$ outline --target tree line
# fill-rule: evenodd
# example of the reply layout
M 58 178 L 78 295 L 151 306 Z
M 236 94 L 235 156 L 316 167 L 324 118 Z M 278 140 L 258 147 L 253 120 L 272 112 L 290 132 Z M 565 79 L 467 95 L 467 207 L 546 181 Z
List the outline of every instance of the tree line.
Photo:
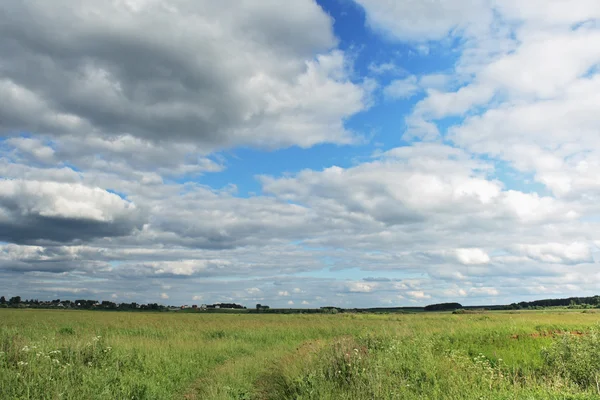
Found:
M 129 303 L 117 303 L 110 301 L 101 301 L 86 299 L 79 299 L 74 301 L 57 299 L 48 301 L 35 299 L 30 299 L 22 300 L 21 296 L 15 296 L 6 300 L 5 296 L 0 296 L 0 307 L 18 307 L 41 308 L 58 308 L 81 309 L 93 309 L 116 310 L 163 310 L 168 307 L 155 303 L 143 304 L 139 304 L 135 302 Z

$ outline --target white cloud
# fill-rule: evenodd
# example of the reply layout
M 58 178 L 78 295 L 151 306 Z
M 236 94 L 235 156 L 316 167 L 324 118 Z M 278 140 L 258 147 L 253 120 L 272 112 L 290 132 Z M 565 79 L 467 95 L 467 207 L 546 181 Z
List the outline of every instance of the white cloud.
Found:
M 443 39 L 452 32 L 462 32 L 467 31 L 473 34 L 486 30 L 491 21 L 492 13 L 485 0 L 444 0 L 438 1 L 424 0 L 354 0 L 365 9 L 369 26 L 376 30 L 381 31 L 396 39 L 401 40 L 422 42 Z
M 385 62 L 381 63 L 373 63 L 369 64 L 368 69 L 372 74 L 379 75 L 391 74 L 392 75 L 403 74 L 405 71 L 399 66 L 393 62 Z
M 204 296 L 202 295 L 194 295 L 192 298 L 193 301 L 202 301 L 204 298 Z
M 246 292 L 251 295 L 256 295 L 261 293 L 262 291 L 261 289 L 254 287 L 252 288 L 248 288 L 247 287 Z
M 358 293 L 368 293 L 372 291 L 377 285 L 372 283 L 358 282 L 348 282 L 347 284 L 346 282 L 346 287 L 349 292 Z
M 412 75 L 404 79 L 400 79 L 394 80 L 388 85 L 384 88 L 383 92 L 385 97 L 389 99 L 407 99 L 417 94 L 420 89 L 417 80 L 417 76 Z
M 517 254 L 521 254 L 536 260 L 546 263 L 572 264 L 593 262 L 592 252 L 589 244 L 582 242 L 574 242 L 569 244 L 561 243 L 551 243 L 527 245 L 527 244 L 516 245 L 514 249 Z
M 458 261 L 465 265 L 473 265 L 486 264 L 490 262 L 490 258 L 488 254 L 484 250 L 477 248 L 463 248 L 456 250 L 456 254 Z
M 288 291 L 278 291 L 278 296 L 282 296 L 283 297 L 288 296 L 290 295 Z
M 161 293 L 160 298 L 164 300 L 165 300 L 169 299 L 169 295 L 166 293 Z
M 501 293 L 498 290 L 492 287 L 476 287 L 478 288 L 473 288 L 469 289 L 469 291 L 470 295 L 483 297 L 486 296 L 497 296 Z
M 451 82 L 452 77 L 448 74 L 437 73 L 435 74 L 420 75 L 419 80 L 419 84 L 422 88 L 427 89 L 434 89 L 440 91 L 447 89 Z
M 409 291 L 405 294 L 409 297 L 414 299 L 419 300 L 431 299 L 431 295 L 424 293 L 426 292 L 420 291 Z

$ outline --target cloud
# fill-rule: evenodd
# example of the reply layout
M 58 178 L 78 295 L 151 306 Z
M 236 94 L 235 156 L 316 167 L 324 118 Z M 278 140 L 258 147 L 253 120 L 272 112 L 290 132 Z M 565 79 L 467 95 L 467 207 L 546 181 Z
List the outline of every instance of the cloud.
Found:
M 497 296 L 501 293 L 498 290 L 492 287 L 481 287 L 477 288 L 471 288 L 469 291 L 470 294 L 474 296 L 479 296 L 483 297 L 488 296 Z
M 169 295 L 166 293 L 161 293 L 160 298 L 164 300 L 165 300 L 169 299 Z
M 93 188 L 78 184 L 70 184 L 42 181 L 31 181 L 3 179 L 0 182 L 0 232 L 0 240 L 21 243 L 26 243 L 44 240 L 66 242 L 78 239 L 84 240 L 99 237 L 111 237 L 128 235 L 136 228 L 141 228 L 143 214 L 134 204 L 114 194 L 98 188 Z
M 435 6 L 417 1 L 376 2 L 361 0 L 370 29 L 384 34 L 384 40 L 368 35 L 389 59 L 350 49 L 347 37 L 334 38 L 331 17 L 313 1 L 299 1 L 292 12 L 278 3 L 242 2 L 234 9 L 209 1 L 86 2 L 72 6 L 28 0 L 0 5 L 0 25 L 0 97 L 0 177 L 0 293 L 11 295 L 108 298 L 117 293 L 120 301 L 155 302 L 166 291 L 174 304 L 193 301 L 258 303 L 284 308 L 291 296 L 296 304 L 356 307 L 460 301 L 466 304 L 489 304 L 548 296 L 595 294 L 600 277 L 597 266 L 600 224 L 599 99 L 597 2 L 584 0 L 575 8 L 563 2 L 438 1 Z M 374 95 L 375 81 L 394 97 L 404 97 L 403 108 L 391 110 Z M 380 143 L 369 143 L 364 130 L 374 130 Z M 364 145 L 358 146 L 312 146 L 325 143 Z M 372 106 L 375 112 L 351 118 Z M 289 145 L 303 148 L 274 152 Z
M 293 12 L 275 2 L 260 3 L 245 2 L 233 8 L 220 6 L 210 1 L 139 2 L 135 6 L 123 1 L 97 3 L 87 0 L 75 4 L 61 0 L 51 6 L 45 1 L 27 0 L 0 6 L 1 23 L 0 48 L 5 56 L 0 77 L 0 97 L 6 100 L 0 107 L 0 132 L 11 134 L 22 131 L 75 136 L 88 132 L 107 137 L 132 136 L 141 140 L 195 143 L 204 151 L 240 145 L 276 148 L 297 145 L 306 148 L 318 143 L 350 143 L 354 136 L 344 128 L 343 120 L 367 107 L 368 89 L 350 79 L 350 60 L 337 49 L 330 17 L 313 1 L 298 1 Z M 159 33 L 155 28 L 157 21 L 162 25 Z
M 392 75 L 403 74 L 405 73 L 404 69 L 399 66 L 393 62 L 374 63 L 369 64 L 368 69 L 372 74 L 377 75 L 383 75 L 390 74 Z
M 491 9 L 485 6 L 489 3 L 485 0 L 444 0 L 435 2 L 416 0 L 354 0 L 365 9 L 369 26 L 377 31 L 380 31 L 397 40 L 418 42 L 443 39 L 451 33 L 458 34 L 466 31 L 475 33 L 486 29 L 491 20 Z
M 373 283 L 359 282 L 348 282 L 347 284 L 346 282 L 346 287 L 349 292 L 356 293 L 368 293 L 372 291 L 376 286 L 377 285 Z
M 431 299 L 431 296 L 427 294 L 422 291 L 409 291 L 405 293 L 407 294 L 406 295 L 414 299 L 419 300 Z
M 459 261 L 460 262 L 465 265 L 469 265 L 486 264 L 490 262 L 490 257 L 486 252 L 481 249 L 475 248 L 470 249 L 457 249 L 456 254 Z
M 594 262 L 590 244 L 582 242 L 574 242 L 569 244 L 561 243 L 553 243 L 516 245 L 514 250 L 517 254 L 521 254 L 541 262 L 548 263 L 568 264 L 587 263 Z
M 385 97 L 389 99 L 406 99 L 411 97 L 417 94 L 420 89 L 417 83 L 417 76 L 412 75 L 407 78 L 403 79 L 394 80 L 388 85 L 384 88 L 383 92 Z

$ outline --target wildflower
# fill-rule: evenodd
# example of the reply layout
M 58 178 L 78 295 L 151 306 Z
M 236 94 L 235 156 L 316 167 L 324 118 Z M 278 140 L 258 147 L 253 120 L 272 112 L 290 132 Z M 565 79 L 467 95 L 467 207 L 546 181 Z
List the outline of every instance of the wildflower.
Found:
M 60 364 L 60 361 L 57 359 L 53 359 L 52 362 L 56 364 Z
M 17 364 L 20 366 L 24 366 L 28 365 L 28 363 L 23 361 L 19 361 Z
M 30 350 L 29 346 L 25 346 L 20 350 L 24 352 L 29 352 Z

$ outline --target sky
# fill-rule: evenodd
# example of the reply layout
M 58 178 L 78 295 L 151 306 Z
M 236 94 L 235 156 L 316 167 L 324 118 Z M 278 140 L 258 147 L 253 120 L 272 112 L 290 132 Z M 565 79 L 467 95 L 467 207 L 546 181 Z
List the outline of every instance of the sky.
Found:
M 411 306 L 454 301 L 469 305 L 599 294 L 600 269 L 600 3 L 596 0 L 241 0 L 53 0 L 0 1 L 0 295 L 41 299 L 90 299 L 180 305 L 225 302 L 276 307 L 366 307 Z

